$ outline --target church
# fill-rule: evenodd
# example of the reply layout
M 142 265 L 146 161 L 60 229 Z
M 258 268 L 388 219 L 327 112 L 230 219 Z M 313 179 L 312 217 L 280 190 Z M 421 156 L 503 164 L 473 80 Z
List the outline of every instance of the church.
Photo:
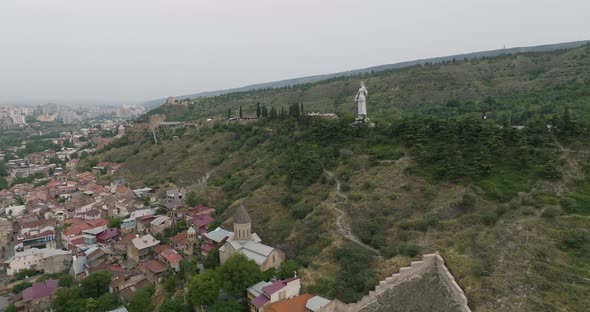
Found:
M 227 240 L 225 244 L 219 249 L 220 257 L 220 263 L 222 264 L 234 254 L 239 253 L 243 255 L 247 258 L 257 263 L 260 267 L 261 271 L 265 271 L 271 268 L 278 268 L 285 259 L 284 253 L 279 250 L 261 243 L 261 239 L 256 233 L 252 233 L 251 226 L 251 219 L 245 206 L 241 203 L 234 217 L 234 231 Z

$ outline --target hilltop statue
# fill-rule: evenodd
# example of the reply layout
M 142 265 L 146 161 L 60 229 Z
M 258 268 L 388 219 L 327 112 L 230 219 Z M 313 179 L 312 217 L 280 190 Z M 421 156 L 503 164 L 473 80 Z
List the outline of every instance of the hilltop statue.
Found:
M 355 97 L 355 101 L 357 102 L 358 108 L 358 117 L 361 118 L 366 118 L 367 114 L 366 105 L 366 98 L 368 95 L 368 91 L 366 87 L 365 86 L 364 82 L 360 82 L 361 86 L 357 93 Z

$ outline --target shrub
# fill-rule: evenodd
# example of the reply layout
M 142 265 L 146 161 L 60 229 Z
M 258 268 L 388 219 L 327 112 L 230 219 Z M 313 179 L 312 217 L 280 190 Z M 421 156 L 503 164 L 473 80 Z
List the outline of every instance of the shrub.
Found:
M 514 199 L 510 201 L 509 205 L 510 209 L 515 210 L 520 208 L 521 204 L 520 200 L 518 199 Z
M 550 219 L 554 218 L 560 215 L 561 210 L 557 207 L 549 207 L 545 209 L 544 210 L 541 215 L 542 217 Z
M 361 193 L 353 193 L 348 195 L 349 199 L 356 202 L 360 201 L 363 197 Z
M 393 245 L 391 246 L 387 246 L 387 247 L 383 249 L 382 253 L 385 258 L 392 258 L 398 255 L 398 250 L 397 246 L 393 246 Z
M 458 208 L 465 212 L 471 211 L 475 208 L 476 204 L 476 196 L 471 193 L 467 192 L 465 193 L 464 193 L 462 198 L 458 205 Z
M 346 192 L 350 191 L 351 188 L 349 184 L 347 183 L 342 183 L 340 189 L 342 192 Z
M 306 217 L 312 210 L 313 212 L 313 208 L 312 206 L 305 203 L 297 203 L 291 207 L 291 212 L 294 217 L 298 219 L 302 219 Z
M 575 213 L 579 212 L 580 208 L 580 207 L 576 199 L 568 197 L 565 197 L 560 200 L 560 204 L 563 209 L 568 213 Z
M 398 250 L 399 254 L 405 255 L 410 257 L 414 257 L 418 255 L 420 252 L 420 247 L 414 244 L 408 243 L 402 243 L 398 246 Z
M 530 208 L 525 208 L 522 212 L 523 215 L 528 216 L 532 215 L 534 214 L 534 210 Z
M 589 239 L 588 234 L 580 231 L 570 231 L 568 232 L 567 232 L 562 240 L 562 243 L 561 248 L 564 249 L 581 249 L 588 241 Z
M 486 210 L 480 215 L 482 223 L 489 226 L 493 225 L 497 222 L 498 218 L 498 214 L 495 211 L 491 210 Z
M 412 190 L 412 186 L 409 184 L 405 184 L 401 186 L 401 189 L 405 191 L 409 191 Z
M 23 290 L 28 288 L 32 286 L 32 283 L 28 282 L 25 282 L 18 284 L 13 287 L 12 289 L 13 293 L 17 294 L 23 291 Z
M 503 204 L 503 205 L 498 206 L 496 209 L 496 213 L 499 217 L 500 216 L 506 213 L 507 209 L 507 206 Z

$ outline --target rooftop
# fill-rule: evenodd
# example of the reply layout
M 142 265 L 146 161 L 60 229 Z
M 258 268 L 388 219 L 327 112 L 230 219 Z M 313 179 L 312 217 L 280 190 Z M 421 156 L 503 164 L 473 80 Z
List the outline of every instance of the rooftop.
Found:
M 271 304 L 263 309 L 267 312 L 306 312 L 306 302 L 314 296 L 310 294 L 304 294 L 299 296 L 289 299 L 276 302 Z
M 246 207 L 241 203 L 237 210 L 237 211 L 234 217 L 234 223 L 237 224 L 244 224 L 251 223 L 251 219 L 249 215 Z
M 171 220 L 171 218 L 167 216 L 163 215 L 161 215 L 157 217 L 152 221 L 151 222 L 152 225 L 160 225 L 170 220 Z
M 234 233 L 223 229 L 219 227 L 216 228 L 216 229 L 212 231 L 205 234 L 203 235 L 207 238 L 218 243 L 222 242 L 224 239 L 233 237 Z
M 149 234 L 148 234 L 141 237 L 137 237 L 132 240 L 133 245 L 138 249 L 143 249 L 151 247 L 158 245 L 161 242 L 157 240 L 154 237 Z
M 34 283 L 32 286 L 24 290 L 23 291 L 23 303 L 27 303 L 33 300 L 50 296 L 55 290 L 58 286 L 58 280 L 46 280 L 46 281 Z
M 330 303 L 331 301 L 325 298 L 319 296 L 315 296 L 308 300 L 306 304 L 306 308 L 311 311 L 316 312 L 324 306 Z
M 161 263 L 159 261 L 153 260 L 149 260 L 145 262 L 142 265 L 150 271 L 157 274 L 158 273 L 160 273 L 166 271 L 166 267 Z
M 207 215 L 198 215 L 190 220 L 188 224 L 193 225 L 199 228 L 206 226 L 215 221 L 211 216 Z

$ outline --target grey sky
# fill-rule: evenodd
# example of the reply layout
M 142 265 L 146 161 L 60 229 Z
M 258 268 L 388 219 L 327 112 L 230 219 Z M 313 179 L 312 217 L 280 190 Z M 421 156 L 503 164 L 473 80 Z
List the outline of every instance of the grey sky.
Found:
M 421 58 L 501 48 L 590 39 L 590 0 L 451 0 L 447 1 L 395 0 L 209 0 L 102 0 L 98 1 L 62 0 L 0 0 L 0 96 L 22 96 L 52 99 L 83 98 L 135 101 L 241 86 L 249 84 L 340 71 Z

